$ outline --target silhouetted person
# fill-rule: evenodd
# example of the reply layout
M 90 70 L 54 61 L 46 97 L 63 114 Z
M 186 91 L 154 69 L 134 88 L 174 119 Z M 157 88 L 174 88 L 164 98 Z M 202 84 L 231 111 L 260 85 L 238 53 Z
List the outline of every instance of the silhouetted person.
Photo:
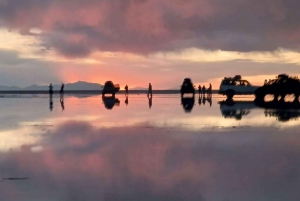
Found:
M 52 95 L 50 93 L 49 106 L 50 111 L 54 110 L 53 109 L 53 102 Z
M 125 103 L 127 107 L 128 104 L 128 96 L 126 96 Z
M 198 87 L 198 92 L 200 96 L 202 92 L 200 84 Z
M 64 94 L 64 84 L 62 83 L 60 91 L 60 97 L 62 98 Z
M 63 96 L 61 99 L 60 97 L 60 102 L 62 110 L 63 112 L 65 109 Z
M 152 87 L 151 83 L 149 83 L 148 91 L 148 95 L 147 96 L 149 97 L 151 93 L 151 100 L 152 98 Z
M 125 89 L 125 94 L 128 95 L 128 86 L 126 85 L 124 89 Z
M 267 79 L 265 79 L 264 84 L 265 86 L 267 83 Z
M 152 95 L 150 96 L 148 96 L 149 104 L 149 108 L 153 107 L 152 106 Z
M 50 83 L 49 88 L 49 94 L 52 98 L 53 92 L 53 88 L 52 83 Z
M 207 95 L 208 94 L 210 97 L 212 94 L 212 86 L 210 82 L 209 86 Z
M 202 93 L 204 97 L 205 96 L 206 90 L 205 85 L 203 85 L 202 89 Z

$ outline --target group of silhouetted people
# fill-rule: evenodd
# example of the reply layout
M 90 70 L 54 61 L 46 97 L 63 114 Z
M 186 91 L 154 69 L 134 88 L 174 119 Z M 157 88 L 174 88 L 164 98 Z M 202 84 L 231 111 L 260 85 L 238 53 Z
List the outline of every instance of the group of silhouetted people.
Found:
M 152 106 L 152 85 L 153 84 L 149 83 L 147 96 L 149 101 L 149 108 L 153 107 Z M 125 95 L 126 97 L 125 102 L 126 106 L 127 106 L 129 102 L 128 100 L 128 96 L 129 92 L 128 89 L 128 85 L 126 84 L 125 88 L 124 86 L 125 91 Z
M 149 97 L 147 98 L 152 97 L 152 85 L 153 84 L 149 83 L 147 96 Z M 128 92 L 129 94 L 128 89 L 128 85 L 126 84 L 125 88 L 124 86 L 125 92 L 125 96 L 128 96 Z
M 204 84 L 202 88 L 200 84 L 198 87 L 198 91 L 200 97 L 200 95 L 206 96 L 204 95 L 207 94 L 207 96 L 211 97 L 212 95 L 212 86 L 210 82 L 208 89 L 207 87 L 207 90 Z
M 64 92 L 64 84 L 62 83 L 60 91 L 60 98 L 63 98 Z M 52 96 L 53 96 L 53 87 L 52 83 L 50 83 L 49 88 L 49 95 Z
M 49 108 L 51 112 L 53 109 L 53 87 L 52 83 L 50 83 L 49 88 L 49 97 L 50 95 L 49 104 Z M 62 112 L 65 108 L 64 103 L 64 84 L 62 83 L 60 91 L 60 103 L 62 108 Z

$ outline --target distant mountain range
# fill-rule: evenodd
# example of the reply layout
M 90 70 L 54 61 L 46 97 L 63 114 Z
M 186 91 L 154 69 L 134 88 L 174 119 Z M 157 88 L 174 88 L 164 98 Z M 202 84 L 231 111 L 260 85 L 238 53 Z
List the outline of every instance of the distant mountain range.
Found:
M 65 84 L 64 90 L 101 90 L 103 87 L 103 85 L 96 83 L 91 83 L 83 81 L 77 81 L 79 82 Z M 24 88 L 13 86 L 0 86 L 0 91 L 38 91 L 42 91 L 49 90 L 49 85 L 47 86 L 32 85 Z M 53 85 L 53 90 L 58 91 L 56 90 L 60 90 L 61 86 L 62 85 Z

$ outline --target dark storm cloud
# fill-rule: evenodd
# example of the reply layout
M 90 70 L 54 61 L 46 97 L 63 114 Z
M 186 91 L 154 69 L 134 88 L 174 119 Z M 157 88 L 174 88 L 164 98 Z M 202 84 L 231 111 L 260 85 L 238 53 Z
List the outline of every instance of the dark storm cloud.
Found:
M 49 46 L 53 47 L 59 52 L 67 56 L 85 56 L 95 50 L 132 52 L 139 53 L 148 53 L 157 51 L 174 50 L 191 47 L 195 47 L 207 49 L 219 49 L 233 51 L 270 51 L 281 47 L 295 49 L 299 49 L 300 38 L 299 34 L 300 28 L 300 14 L 298 10 L 300 4 L 298 0 L 283 1 L 279 0 L 178 0 L 145 0 L 141 1 L 135 0 L 90 0 L 86 1 L 26 0 L 0 0 L 0 21 L 10 28 L 19 28 L 23 34 L 34 26 L 43 30 L 42 40 Z
M 28 86 L 34 84 L 32 83 L 33 79 L 36 83 L 45 83 L 58 82 L 60 81 L 56 73 L 53 69 L 54 65 L 52 63 L 44 61 L 40 61 L 35 59 L 29 59 L 21 58 L 17 52 L 4 50 L 0 50 L 0 85 L 9 86 Z

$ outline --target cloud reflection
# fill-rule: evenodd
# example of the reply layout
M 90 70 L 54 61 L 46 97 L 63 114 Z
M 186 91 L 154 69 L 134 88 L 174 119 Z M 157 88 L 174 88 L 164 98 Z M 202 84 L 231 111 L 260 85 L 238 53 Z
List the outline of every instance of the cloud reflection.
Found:
M 300 151 L 298 134 L 291 128 L 286 130 L 284 135 L 280 132 L 274 132 L 276 128 L 251 129 L 243 133 L 236 133 L 229 130 L 223 133 L 199 131 L 199 135 L 184 129 L 173 130 L 134 126 L 123 128 L 97 128 L 86 122 L 80 121 L 69 121 L 56 128 L 39 143 L 44 148 L 38 152 L 32 152 L 32 148 L 37 144 L 23 146 L 20 151 L 12 151 L 0 154 L 0 172 L 5 177 L 21 177 L 25 175 L 32 178 L 24 183 L 15 183 L 3 186 L 0 190 L 4 200 L 11 199 L 9 192 L 15 192 L 14 200 L 54 199 L 59 200 L 172 200 L 216 200 L 237 199 L 243 197 L 243 200 L 272 200 L 288 198 L 295 200 L 300 199 L 297 187 L 300 183 L 297 174 L 300 161 L 298 156 Z

